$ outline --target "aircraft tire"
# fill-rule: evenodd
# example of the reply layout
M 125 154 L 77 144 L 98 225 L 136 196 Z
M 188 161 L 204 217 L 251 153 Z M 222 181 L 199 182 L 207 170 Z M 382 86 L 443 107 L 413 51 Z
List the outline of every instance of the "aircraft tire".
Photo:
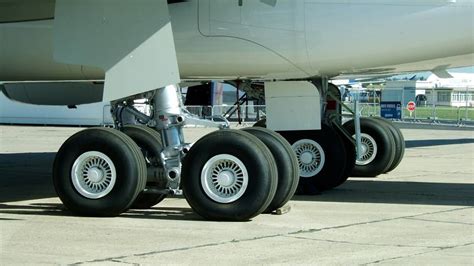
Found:
M 297 194 L 315 194 L 323 190 L 331 189 L 343 183 L 349 175 L 345 175 L 346 164 L 347 158 L 346 149 L 342 139 L 334 129 L 326 124 L 322 124 L 322 130 L 302 131 L 283 131 L 279 133 L 287 139 L 292 146 L 297 155 L 300 172 L 300 179 Z
M 182 171 L 182 186 L 184 195 L 188 203 L 197 214 L 209 220 L 246 221 L 258 215 L 268 208 L 274 197 L 277 189 L 278 175 L 278 170 L 271 151 L 258 138 L 247 132 L 239 130 L 220 130 L 206 135 L 194 144 L 183 160 Z
M 161 166 L 160 158 L 160 154 L 163 148 L 162 146 L 161 135 L 156 131 L 146 126 L 132 125 L 125 125 L 121 131 L 131 138 L 140 148 L 144 157 L 146 158 L 147 167 L 156 167 Z M 156 205 L 166 198 L 167 194 L 156 194 L 146 193 L 142 191 L 131 206 L 132 209 L 148 209 Z M 147 182 L 147 186 L 152 186 L 156 187 L 160 185 L 156 182 Z M 165 180 L 164 171 L 160 171 L 162 175 L 161 180 Z
M 75 214 L 86 216 L 97 216 L 102 217 L 117 216 L 129 208 L 141 191 L 145 188 L 146 180 L 146 164 L 139 147 L 126 135 L 118 130 L 106 128 L 91 128 L 79 132 L 70 137 L 62 146 L 56 156 L 53 167 L 53 184 L 58 195 L 66 207 Z
M 261 127 L 266 128 L 266 118 L 264 118 L 256 122 L 253 126 L 254 127 Z
M 364 148 L 361 160 L 356 162 L 356 164 L 352 172 L 352 176 L 365 177 L 375 177 L 387 171 L 392 164 L 395 158 L 395 142 L 394 138 L 387 127 L 383 122 L 374 119 L 360 118 L 362 138 L 362 144 Z M 350 120 L 343 125 L 350 135 L 355 136 L 355 128 L 354 121 Z
M 275 159 L 278 171 L 278 186 L 273 200 L 264 212 L 266 213 L 270 213 L 275 210 L 284 206 L 293 196 L 297 188 L 299 180 L 299 171 L 297 158 L 291 146 L 286 139 L 279 134 L 271 130 L 261 127 L 250 127 L 241 129 L 259 138 L 269 149 Z
M 345 150 L 347 151 L 345 152 L 346 158 L 346 165 L 344 169 L 344 172 L 342 176 L 335 186 L 336 187 L 343 184 L 351 175 L 356 163 L 356 153 L 355 146 L 352 139 L 350 139 L 337 128 L 334 128 L 337 133 L 343 142 Z
M 393 124 L 393 123 L 386 119 L 379 117 L 371 117 L 386 124 L 394 138 L 395 142 L 395 158 L 391 165 L 385 173 L 391 172 L 393 170 L 400 164 L 404 156 L 405 150 L 405 140 L 403 134 L 400 129 Z

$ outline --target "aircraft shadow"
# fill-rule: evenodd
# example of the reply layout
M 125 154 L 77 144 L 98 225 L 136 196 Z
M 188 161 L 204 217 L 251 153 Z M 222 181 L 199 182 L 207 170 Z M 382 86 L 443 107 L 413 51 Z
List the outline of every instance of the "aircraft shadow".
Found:
M 161 207 L 158 205 L 150 209 L 144 210 L 139 210 L 131 209 L 119 216 L 125 218 L 142 219 L 172 220 L 189 221 L 203 221 L 204 219 L 193 212 L 191 208 Z M 52 204 L 42 203 L 35 203 L 26 205 L 11 203 L 0 203 L 0 214 L 28 215 L 53 216 L 76 216 L 59 203 Z M 0 220 L 20 220 L 22 219 L 0 218 Z
M 444 139 L 424 140 L 406 140 L 405 142 L 406 148 L 415 148 L 422 147 L 439 146 L 449 145 L 464 144 L 469 144 L 474 143 L 474 139 L 472 138 L 464 138 L 462 139 Z
M 0 154 L 0 203 L 7 202 L 27 200 L 47 198 L 56 196 L 53 185 L 51 175 L 52 166 L 54 161 L 55 153 L 21 153 L 17 154 Z
M 398 204 L 438 205 L 457 206 L 474 206 L 474 184 L 470 183 L 441 183 L 390 181 L 372 179 L 370 180 L 349 180 L 339 187 L 332 190 L 326 191 L 321 194 L 313 196 L 295 196 L 292 200 L 301 201 L 341 202 L 350 203 L 375 203 Z

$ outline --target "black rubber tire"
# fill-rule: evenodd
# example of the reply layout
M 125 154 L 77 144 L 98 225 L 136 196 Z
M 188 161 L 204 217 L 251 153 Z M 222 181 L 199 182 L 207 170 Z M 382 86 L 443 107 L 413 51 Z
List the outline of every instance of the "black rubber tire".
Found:
M 325 124 L 322 124 L 322 130 L 302 131 L 284 131 L 278 132 L 292 145 L 296 142 L 303 139 L 309 139 L 318 143 L 322 148 L 326 158 L 323 166 L 320 172 L 311 177 L 300 177 L 298 192 L 298 194 L 316 194 L 321 191 L 331 189 L 343 183 L 348 178 L 345 175 L 346 164 L 347 158 L 345 146 L 339 134 L 331 127 Z
M 254 127 L 261 127 L 266 128 L 266 118 L 264 118 L 256 122 L 253 126 Z
M 387 171 L 395 158 L 395 142 L 394 138 L 387 127 L 383 122 L 377 120 L 365 118 L 360 118 L 361 129 L 361 133 L 364 133 L 372 137 L 375 141 L 377 145 L 377 152 L 373 161 L 365 165 L 360 165 L 356 163 L 351 176 L 362 177 L 375 177 Z M 354 121 L 351 120 L 342 125 L 352 137 L 355 133 L 355 128 Z
M 61 147 L 56 156 L 53 167 L 53 184 L 58 195 L 66 207 L 76 215 L 106 217 L 119 215 L 130 207 L 139 193 L 145 188 L 146 180 L 146 166 L 145 161 L 138 146 L 126 135 L 118 130 L 106 128 L 91 128 L 79 132 L 70 137 Z M 116 169 L 116 182 L 113 188 L 108 194 L 101 198 L 97 199 L 90 199 L 83 196 L 76 190 L 71 180 L 71 170 L 76 159 L 82 154 L 91 151 L 98 151 L 108 156 L 114 164 Z
M 146 126 L 132 125 L 126 125 L 122 128 L 122 132 L 128 136 L 139 146 L 146 161 L 147 167 L 156 167 L 160 166 L 160 154 L 163 148 L 160 134 L 154 130 Z M 142 190 L 130 208 L 135 209 L 148 209 L 156 205 L 166 198 L 167 194 L 160 194 L 144 193 Z M 160 185 L 155 182 L 147 182 L 147 187 L 156 187 Z
M 267 209 L 274 197 L 277 187 L 277 167 L 272 154 L 265 144 L 256 137 L 246 132 L 238 130 L 220 130 L 211 133 L 198 140 L 192 147 L 184 159 L 182 167 L 182 186 L 184 195 L 188 203 L 196 213 L 205 218 L 211 220 L 240 221 L 248 220 L 258 215 Z M 243 195 L 236 200 L 230 203 L 220 203 L 210 198 L 205 192 L 201 182 L 201 173 L 206 163 L 213 157 L 222 154 L 226 154 L 231 155 L 241 160 L 248 172 L 248 185 Z
M 377 119 L 375 120 L 381 121 L 386 124 L 386 125 L 390 130 L 394 138 L 395 142 L 395 158 L 391 165 L 385 173 L 391 172 L 393 170 L 400 164 L 404 156 L 406 146 L 405 141 L 403 134 L 400 129 L 396 126 L 390 121 L 384 118 L 378 117 L 370 117 L 373 119 Z
M 334 128 L 335 130 L 343 142 L 346 152 L 345 151 L 346 159 L 346 165 L 344 169 L 344 172 L 339 181 L 335 186 L 336 187 L 343 184 L 351 175 L 355 166 L 356 162 L 356 151 L 355 146 L 352 139 L 349 139 L 349 137 L 342 133 L 340 129 L 335 127 Z
M 297 158 L 291 146 L 286 139 L 274 131 L 261 127 L 250 127 L 241 129 L 259 138 L 269 149 L 271 151 L 276 163 L 278 171 L 278 186 L 273 200 L 264 212 L 269 213 L 284 206 L 293 196 L 297 188 L 299 180 L 299 171 Z

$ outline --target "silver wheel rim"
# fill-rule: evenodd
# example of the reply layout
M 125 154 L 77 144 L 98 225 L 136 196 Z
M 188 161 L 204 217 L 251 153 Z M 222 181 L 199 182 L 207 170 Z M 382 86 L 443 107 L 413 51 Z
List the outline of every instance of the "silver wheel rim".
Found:
M 113 188 L 116 181 L 116 169 L 111 159 L 106 155 L 100 152 L 95 151 L 92 151 L 81 154 L 74 162 L 71 172 L 72 183 L 79 194 L 89 199 L 98 199 L 103 197 L 110 193 Z
M 234 156 L 227 154 L 221 154 L 213 157 L 206 162 L 201 173 L 201 182 L 203 189 L 207 196 L 216 202 L 221 203 L 231 203 L 237 201 L 245 192 L 248 185 L 248 172 L 243 162 Z
M 323 148 L 316 142 L 312 140 L 308 139 L 303 139 L 293 143 L 292 147 L 296 154 L 297 155 L 300 173 L 300 176 L 306 178 L 312 177 L 318 174 L 322 169 L 325 163 L 325 154 Z
M 376 157 L 378 148 L 377 149 L 377 144 L 374 138 L 369 135 L 365 133 L 361 133 L 361 148 L 360 159 L 355 161 L 357 165 L 367 165 L 374 161 L 375 157 Z M 355 134 L 353 137 L 355 138 Z

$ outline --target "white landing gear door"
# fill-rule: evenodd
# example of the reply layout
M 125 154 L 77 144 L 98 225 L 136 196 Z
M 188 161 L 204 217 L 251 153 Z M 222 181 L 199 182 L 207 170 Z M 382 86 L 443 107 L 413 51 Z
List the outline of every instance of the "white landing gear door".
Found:
M 168 9 L 167 1 L 141 0 L 56 0 L 54 31 L 54 56 L 56 61 L 71 64 L 100 67 L 105 71 L 105 83 L 103 100 L 113 100 L 155 89 L 168 85 L 179 83 L 180 79 L 173 36 Z
M 321 99 L 319 91 L 312 83 L 304 81 L 281 81 L 277 82 L 265 82 L 265 92 L 267 119 L 267 128 L 277 131 L 310 130 L 321 130 Z

